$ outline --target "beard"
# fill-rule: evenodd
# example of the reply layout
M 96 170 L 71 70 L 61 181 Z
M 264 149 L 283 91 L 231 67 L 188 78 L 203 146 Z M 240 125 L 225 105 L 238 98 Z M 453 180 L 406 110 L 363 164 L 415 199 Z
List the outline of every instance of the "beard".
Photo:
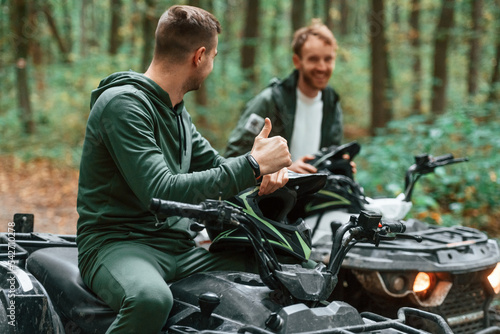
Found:
M 303 79 L 304 83 L 312 89 L 320 91 L 326 88 L 328 84 L 329 79 L 323 80 L 319 80 L 314 77 L 314 73 L 308 72 L 302 72 L 303 76 Z

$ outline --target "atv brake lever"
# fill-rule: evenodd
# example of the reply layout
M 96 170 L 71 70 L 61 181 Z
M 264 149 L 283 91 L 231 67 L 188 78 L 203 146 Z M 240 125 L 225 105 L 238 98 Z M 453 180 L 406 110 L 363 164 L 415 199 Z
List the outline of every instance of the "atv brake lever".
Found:
M 421 236 L 416 236 L 408 234 L 398 233 L 397 235 L 396 233 L 396 238 L 402 239 L 415 240 L 415 241 L 420 243 L 423 240 Z

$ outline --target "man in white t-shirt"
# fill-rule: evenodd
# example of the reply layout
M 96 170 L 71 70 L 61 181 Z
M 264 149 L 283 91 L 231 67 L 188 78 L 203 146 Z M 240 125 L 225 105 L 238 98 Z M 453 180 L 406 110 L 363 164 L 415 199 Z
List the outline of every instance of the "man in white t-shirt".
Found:
M 288 142 L 293 162 L 289 169 L 299 173 L 313 173 L 318 170 L 307 162 L 315 157 L 311 155 L 321 148 L 341 144 L 343 128 L 342 121 L 342 112 L 339 101 L 339 96 L 328 84 L 335 66 L 337 43 L 333 33 L 320 20 L 314 19 L 311 24 L 296 31 L 292 40 L 294 72 L 284 80 L 273 79 L 268 87 L 248 102 L 236 128 L 231 133 L 225 154 L 226 157 L 237 156 L 250 151 L 255 135 L 259 133 L 266 117 L 271 119 L 273 126 L 270 136 L 279 135 L 285 138 Z M 355 164 L 351 162 L 354 173 Z

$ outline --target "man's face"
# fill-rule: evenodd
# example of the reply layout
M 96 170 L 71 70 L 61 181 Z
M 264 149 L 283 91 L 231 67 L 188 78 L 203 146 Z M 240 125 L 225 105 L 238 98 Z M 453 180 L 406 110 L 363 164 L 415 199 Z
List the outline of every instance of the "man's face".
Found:
M 333 45 L 329 45 L 316 36 L 309 36 L 304 44 L 302 48 L 300 57 L 295 53 L 293 57 L 295 68 L 299 70 L 299 88 L 304 94 L 312 97 L 317 95 L 317 93 L 326 87 L 335 67 L 335 60 L 336 54 Z

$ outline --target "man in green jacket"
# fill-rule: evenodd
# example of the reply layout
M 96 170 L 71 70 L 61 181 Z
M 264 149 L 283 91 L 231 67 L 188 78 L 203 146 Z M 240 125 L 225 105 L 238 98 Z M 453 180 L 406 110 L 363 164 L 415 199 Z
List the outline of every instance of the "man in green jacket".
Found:
M 213 15 L 199 8 L 187 6 L 172 6 L 161 16 L 156 32 L 154 57 L 146 73 L 120 72 L 105 78 L 91 95 L 91 111 L 87 126 L 81 161 L 77 208 L 79 215 L 77 230 L 77 241 L 79 252 L 79 266 L 84 282 L 118 314 L 107 333 L 158 333 L 166 321 L 173 304 L 172 294 L 167 283 L 198 271 L 231 269 L 244 271 L 247 267 L 242 256 L 236 253 L 228 255 L 208 253 L 204 248 L 195 248 L 194 235 L 189 229 L 189 219 L 170 216 L 165 223 L 160 223 L 148 209 L 151 197 L 191 203 L 197 203 L 208 198 L 228 198 L 247 188 L 255 185 L 258 174 L 265 175 L 259 192 L 267 194 L 283 186 L 288 180 L 287 167 L 292 163 L 285 139 L 278 137 L 268 138 L 272 123 L 267 118 L 263 130 L 256 136 L 250 155 L 227 159 L 220 156 L 200 134 L 192 123 L 183 101 L 184 94 L 199 87 L 212 70 L 217 48 L 220 24 Z
M 315 19 L 310 25 L 296 31 L 292 42 L 293 54 L 294 72 L 284 80 L 273 79 L 270 85 L 254 98 L 248 102 L 236 127 L 230 135 L 225 156 L 230 157 L 240 155 L 250 151 L 253 142 L 253 138 L 262 128 L 266 117 L 271 119 L 273 126 L 271 135 L 278 135 L 284 137 L 288 142 L 293 162 L 289 169 L 301 173 L 313 173 L 317 171 L 315 167 L 307 163 L 320 148 L 335 145 L 340 145 L 343 131 L 342 112 L 339 101 L 339 95 L 327 85 L 335 67 L 337 44 L 333 33 L 323 24 Z

